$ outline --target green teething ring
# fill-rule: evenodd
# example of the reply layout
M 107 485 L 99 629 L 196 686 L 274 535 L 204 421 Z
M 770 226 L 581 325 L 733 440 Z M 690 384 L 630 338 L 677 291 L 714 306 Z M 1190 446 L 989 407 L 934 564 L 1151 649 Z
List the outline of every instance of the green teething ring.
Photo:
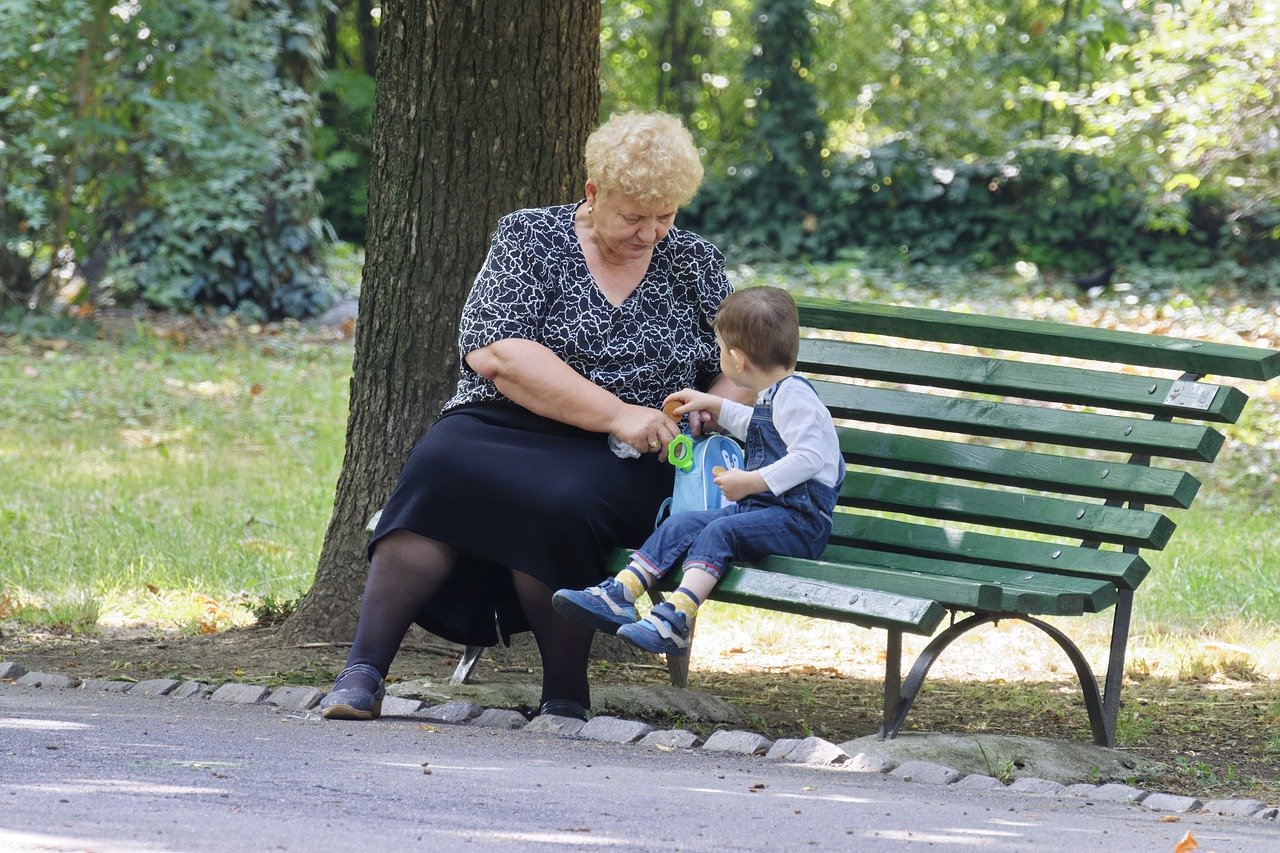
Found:
M 667 451 L 668 461 L 675 467 L 682 471 L 687 471 L 693 466 L 693 440 L 688 434 L 680 433 L 668 444 Z

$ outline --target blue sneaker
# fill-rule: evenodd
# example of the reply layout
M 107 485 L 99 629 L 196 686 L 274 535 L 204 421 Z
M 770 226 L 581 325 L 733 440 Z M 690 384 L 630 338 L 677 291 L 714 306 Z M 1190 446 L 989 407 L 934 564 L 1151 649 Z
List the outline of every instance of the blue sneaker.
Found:
M 686 616 L 669 603 L 664 601 L 653 608 L 645 619 L 618 628 L 617 635 L 637 647 L 654 654 L 670 654 L 680 656 L 686 654 L 690 641 L 692 627 Z
M 379 717 L 385 693 L 385 681 L 376 668 L 368 664 L 355 664 L 344 669 L 338 677 L 333 688 L 319 705 L 321 716 L 326 719 L 367 720 Z M 373 684 L 373 689 L 369 689 L 368 684 Z
M 553 609 L 563 618 L 611 634 L 616 633 L 620 627 L 634 622 L 639 618 L 635 606 L 626 599 L 623 585 L 615 578 L 609 578 L 599 585 L 582 590 L 561 589 L 552 596 Z

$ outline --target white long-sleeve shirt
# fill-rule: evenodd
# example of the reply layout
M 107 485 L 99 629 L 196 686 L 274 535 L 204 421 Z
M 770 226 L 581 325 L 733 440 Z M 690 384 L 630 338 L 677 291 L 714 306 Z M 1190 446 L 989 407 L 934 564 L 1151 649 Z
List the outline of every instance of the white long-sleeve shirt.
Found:
M 841 466 L 840 448 L 830 412 L 807 383 L 782 380 L 761 392 L 756 399 L 757 405 L 767 402 L 772 395 L 773 422 L 787 448 L 786 454 L 775 462 L 758 470 L 772 493 L 778 495 L 803 482 L 813 478 L 833 489 L 839 481 Z M 744 441 L 754 408 L 725 398 L 721 408 L 718 424 L 737 438 Z

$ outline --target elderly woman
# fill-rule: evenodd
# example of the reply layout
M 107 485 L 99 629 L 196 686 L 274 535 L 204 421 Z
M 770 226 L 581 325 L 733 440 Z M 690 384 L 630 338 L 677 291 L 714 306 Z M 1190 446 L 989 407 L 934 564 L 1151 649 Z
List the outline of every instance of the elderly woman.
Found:
M 559 588 L 582 588 L 603 580 L 608 549 L 642 543 L 673 480 L 664 450 L 679 428 L 659 410 L 665 396 L 686 386 L 737 396 L 720 373 L 711 319 L 730 290 L 721 253 L 706 240 L 673 226 L 678 208 L 693 197 L 702 179 L 702 165 L 688 131 L 672 115 L 630 112 L 610 118 L 587 140 L 585 198 L 574 204 L 518 211 L 502 218 L 460 319 L 461 374 L 456 393 L 412 452 L 368 545 L 371 563 L 348 663 L 321 707 L 326 718 L 367 719 L 380 714 L 385 675 L 411 622 L 456 643 L 487 646 L 532 629 L 543 662 L 541 712 L 587 719 L 590 702 L 586 668 L 593 630 L 561 619 L 552 609 L 551 594 Z

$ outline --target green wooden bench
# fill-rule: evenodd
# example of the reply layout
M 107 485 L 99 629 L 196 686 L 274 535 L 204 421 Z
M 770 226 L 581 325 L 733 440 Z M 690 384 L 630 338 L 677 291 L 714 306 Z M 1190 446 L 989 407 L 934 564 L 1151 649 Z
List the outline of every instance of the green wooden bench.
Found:
M 836 418 L 848 467 L 830 545 L 820 560 L 774 557 L 732 565 L 712 596 L 717 600 L 841 621 L 888 631 L 882 738 L 898 734 L 932 664 L 949 644 L 976 627 L 1012 618 L 1040 628 L 1060 646 L 1076 669 L 1095 743 L 1111 746 L 1114 740 L 1134 594 L 1150 570 L 1141 552 L 1167 546 L 1175 525 L 1160 509 L 1190 507 L 1201 483 L 1182 463 L 1212 463 L 1224 441 L 1214 426 L 1238 420 L 1248 397 L 1235 387 L 1203 381 L 1206 376 L 1268 380 L 1280 373 L 1280 351 L 1061 324 L 892 306 L 800 299 L 803 338 L 798 362 Z M 1102 688 L 1086 659 L 1062 628 L 1063 618 L 1104 611 L 1114 608 L 1109 659 Z M 934 637 L 902 679 L 902 633 Z M 462 657 L 454 681 L 465 681 L 483 649 L 474 646 Z M 685 684 L 687 658 L 668 661 L 674 683 Z M 626 552 L 618 551 L 612 570 L 625 565 Z M 1027 361 L 1028 353 L 1058 358 Z

